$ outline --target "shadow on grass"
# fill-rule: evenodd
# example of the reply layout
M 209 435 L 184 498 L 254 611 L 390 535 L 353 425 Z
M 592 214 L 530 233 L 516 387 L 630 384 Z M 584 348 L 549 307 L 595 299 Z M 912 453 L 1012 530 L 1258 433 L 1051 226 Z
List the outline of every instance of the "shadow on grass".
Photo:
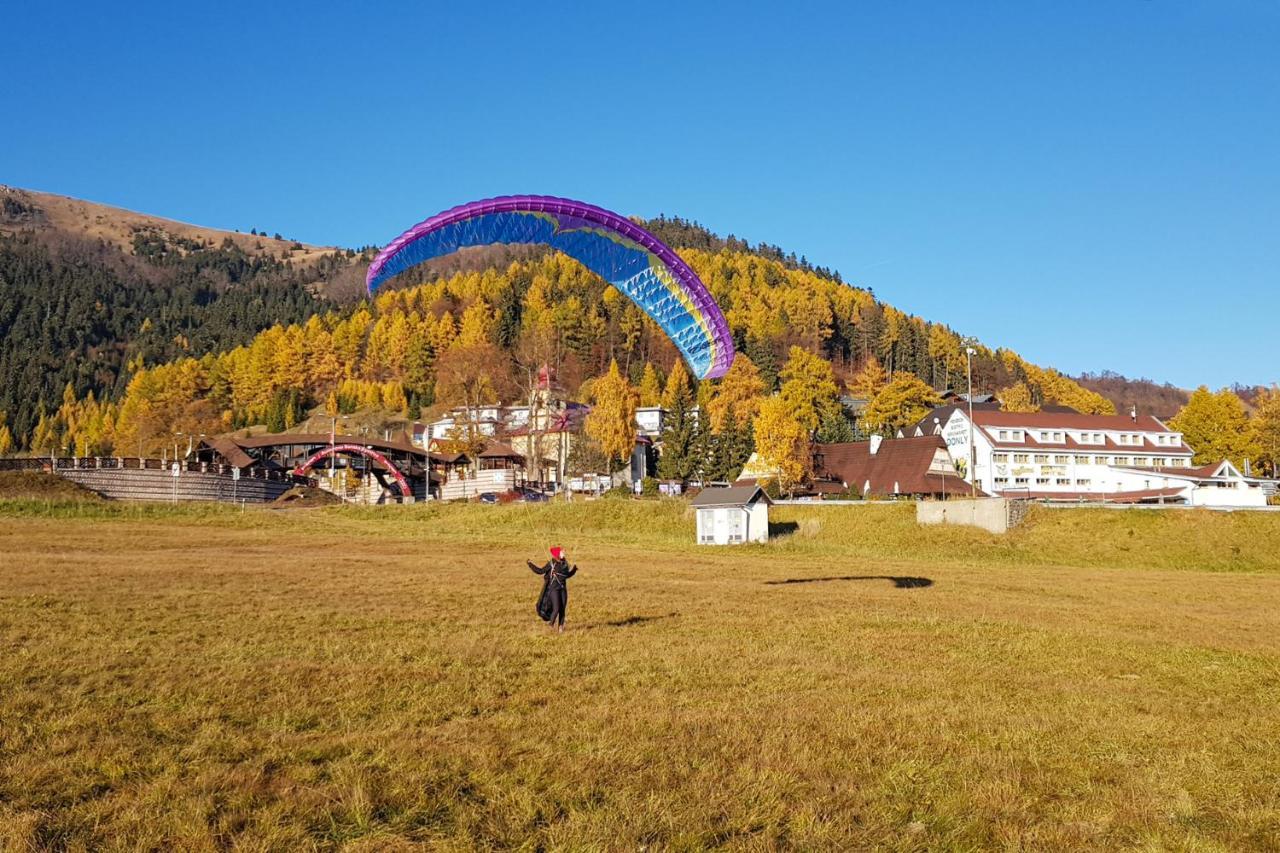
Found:
M 765 585 L 782 585 L 816 583 L 836 581 L 853 581 L 886 580 L 891 581 L 896 588 L 921 588 L 933 585 L 934 581 L 930 578 L 910 576 L 890 576 L 879 575 L 875 576 L 831 576 L 808 578 L 791 578 L 779 580 L 765 581 Z
M 581 630 L 592 630 L 598 628 L 617 628 L 630 627 L 647 623 L 669 619 L 677 617 L 679 613 L 673 612 L 662 615 L 635 615 L 611 621 L 583 625 Z
M 768 524 L 768 534 L 771 539 L 774 538 L 788 536 L 796 533 L 799 529 L 799 522 L 789 521 L 780 522 L 770 521 Z

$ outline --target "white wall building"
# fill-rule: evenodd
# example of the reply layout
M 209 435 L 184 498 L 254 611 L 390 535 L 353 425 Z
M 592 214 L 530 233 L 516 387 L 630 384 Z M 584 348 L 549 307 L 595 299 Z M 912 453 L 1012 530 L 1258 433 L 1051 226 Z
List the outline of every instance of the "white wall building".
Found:
M 748 542 L 766 542 L 768 538 L 768 507 L 773 503 L 758 485 L 703 489 L 690 504 L 696 511 L 697 543 L 702 544 L 742 544 Z
M 1074 412 L 1007 412 L 985 408 L 974 410 L 972 426 L 966 408 L 960 406 L 941 416 L 929 431 L 924 428 L 934 416 L 928 417 L 909 434 L 940 433 L 966 481 L 975 476 L 978 487 L 989 494 L 1039 499 L 1147 503 L 1181 503 L 1200 506 L 1263 506 L 1266 500 L 1261 490 L 1251 485 L 1230 463 L 1197 467 L 1192 466 L 1193 451 L 1178 433 L 1153 416 L 1087 415 Z M 973 472 L 968 471 L 971 434 L 973 441 Z

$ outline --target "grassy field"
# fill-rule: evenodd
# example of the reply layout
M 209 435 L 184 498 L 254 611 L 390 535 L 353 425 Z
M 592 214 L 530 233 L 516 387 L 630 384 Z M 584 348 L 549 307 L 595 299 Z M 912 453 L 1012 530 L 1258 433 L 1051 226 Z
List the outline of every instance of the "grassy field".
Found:
M 0 502 L 0 847 L 94 849 L 520 848 L 621 849 L 785 848 L 1276 849 L 1280 837 L 1280 515 L 1043 510 L 1005 539 L 966 529 L 917 529 L 909 505 L 774 509 L 785 533 L 766 546 L 699 550 L 683 504 L 606 501 L 581 505 L 236 511 L 221 507 L 138 506 L 38 497 Z M 562 543 L 583 569 L 571 584 L 568 632 L 550 637 L 532 612 L 539 581 L 522 563 Z

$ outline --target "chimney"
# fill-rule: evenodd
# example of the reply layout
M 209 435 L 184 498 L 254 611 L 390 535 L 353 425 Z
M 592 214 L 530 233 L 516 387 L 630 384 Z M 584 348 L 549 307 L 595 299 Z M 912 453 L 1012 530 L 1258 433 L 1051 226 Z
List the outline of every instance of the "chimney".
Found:
M 883 440 L 882 436 L 878 434 L 874 434 L 870 437 L 869 446 L 869 451 L 870 455 L 876 455 Z
M 1137 414 L 1136 404 L 1131 406 L 1131 418 L 1136 424 Z

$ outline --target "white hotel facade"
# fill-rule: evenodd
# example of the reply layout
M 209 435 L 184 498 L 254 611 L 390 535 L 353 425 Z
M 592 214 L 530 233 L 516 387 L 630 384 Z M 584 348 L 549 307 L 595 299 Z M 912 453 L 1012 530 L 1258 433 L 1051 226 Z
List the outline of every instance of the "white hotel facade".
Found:
M 1250 484 L 1229 461 L 1206 466 L 1193 466 L 1194 451 L 1184 443 L 1183 436 L 1153 416 L 1087 415 L 1074 412 L 1004 412 L 990 406 L 975 407 L 971 426 L 967 407 L 957 406 L 935 411 L 908 434 L 941 433 L 958 470 L 986 494 L 1064 501 L 1104 501 L 1138 503 L 1174 503 L 1210 506 L 1262 506 L 1267 502 L 1262 490 Z M 973 442 L 973 472 L 968 471 L 971 434 Z

